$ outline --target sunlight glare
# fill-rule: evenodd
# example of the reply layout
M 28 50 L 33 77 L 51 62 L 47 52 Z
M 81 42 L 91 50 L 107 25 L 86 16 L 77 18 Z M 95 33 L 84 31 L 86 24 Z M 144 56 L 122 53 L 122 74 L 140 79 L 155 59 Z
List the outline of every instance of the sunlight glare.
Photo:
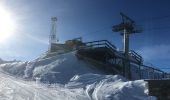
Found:
M 12 36 L 15 30 L 15 24 L 10 13 L 11 12 L 9 12 L 4 8 L 0 6 L 0 42 L 4 42 L 7 41 L 8 38 Z

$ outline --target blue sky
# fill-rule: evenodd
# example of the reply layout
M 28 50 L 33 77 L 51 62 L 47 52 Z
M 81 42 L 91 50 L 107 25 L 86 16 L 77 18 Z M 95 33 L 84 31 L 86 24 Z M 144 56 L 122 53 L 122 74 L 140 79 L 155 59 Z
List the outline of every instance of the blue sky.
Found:
M 107 39 L 117 46 L 118 48 L 122 49 L 122 40 L 121 36 L 117 33 L 112 32 L 111 26 L 121 22 L 121 19 L 119 13 L 123 12 L 136 21 L 137 24 L 143 28 L 143 33 L 138 34 L 130 36 L 130 45 L 131 49 L 138 51 L 144 58 L 146 62 L 149 62 L 156 66 L 164 68 L 170 66 L 170 41 L 169 43 L 170 37 L 169 33 L 170 29 L 170 6 L 169 8 L 170 0 L 108 0 L 0 0 L 0 5 L 2 5 L 9 11 L 13 14 L 13 18 L 17 25 L 17 29 L 14 36 L 8 40 L 8 42 L 1 44 L 0 51 L 0 57 L 3 59 L 10 60 L 14 59 L 21 60 L 33 60 L 44 52 L 48 50 L 48 41 L 50 30 L 50 19 L 53 15 L 58 17 L 57 28 L 57 35 L 59 36 L 60 42 L 64 42 L 65 40 L 70 39 L 77 37 L 83 36 L 83 40 L 86 41 L 105 39 Z

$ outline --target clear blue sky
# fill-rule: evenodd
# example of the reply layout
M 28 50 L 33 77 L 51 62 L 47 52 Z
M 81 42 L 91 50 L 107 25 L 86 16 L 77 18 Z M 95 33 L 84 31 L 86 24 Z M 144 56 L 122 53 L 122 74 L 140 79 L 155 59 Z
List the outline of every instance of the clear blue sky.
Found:
M 170 0 L 0 0 L 0 4 L 5 6 L 10 12 L 14 13 L 13 19 L 16 20 L 17 25 L 18 23 L 17 30 L 13 38 L 8 40 L 8 43 L 4 44 L 0 44 L 0 58 L 9 60 L 13 59 L 22 60 L 33 60 L 44 52 L 48 50 L 48 39 L 50 31 L 50 19 L 53 15 L 58 17 L 57 28 L 57 33 L 61 42 L 63 42 L 68 39 L 83 36 L 83 40 L 86 41 L 96 40 L 103 39 L 107 39 L 117 46 L 118 48 L 122 49 L 122 40 L 121 36 L 117 33 L 112 32 L 111 26 L 117 24 L 121 22 L 121 19 L 119 13 L 123 12 L 136 21 L 136 23 L 142 27 L 144 31 L 143 33 L 134 35 L 130 37 L 130 45 L 131 49 L 138 51 L 144 57 L 146 62 L 149 62 L 157 66 L 162 67 L 170 67 L 170 30 Z

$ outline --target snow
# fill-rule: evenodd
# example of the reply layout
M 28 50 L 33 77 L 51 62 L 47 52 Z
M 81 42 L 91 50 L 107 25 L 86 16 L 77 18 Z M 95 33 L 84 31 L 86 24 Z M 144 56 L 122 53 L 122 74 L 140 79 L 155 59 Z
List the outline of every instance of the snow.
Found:
M 111 100 L 109 99 L 116 100 L 145 100 L 149 97 L 144 93 L 144 89 L 146 84 L 143 80 L 132 81 L 128 81 L 124 78 L 122 76 L 116 75 L 108 75 L 90 74 L 84 74 L 86 75 L 77 76 L 72 79 L 66 86 L 68 88 L 84 88 L 86 92 L 87 96 L 88 94 L 89 99 L 96 100 Z
M 7 75 L 1 74 L 0 73 L 1 78 L 0 83 L 0 100 L 80 100 L 79 98 L 86 100 L 88 98 L 85 95 L 80 93 L 76 94 L 75 95 L 74 91 L 71 91 L 66 88 L 63 87 L 59 85 L 57 85 L 61 87 L 49 88 L 48 88 L 42 85 L 34 83 L 35 82 L 27 82 L 20 80 L 14 78 Z
M 71 53 L 60 54 L 56 53 L 46 55 L 42 55 L 42 56 L 38 58 L 33 61 L 29 62 L 18 62 L 8 63 L 0 65 L 1 68 L 5 71 L 13 75 L 24 78 L 35 80 L 36 77 L 39 77 L 42 82 L 47 83 L 58 83 L 65 84 L 75 75 L 80 75 L 88 73 L 101 74 L 103 74 L 103 72 L 99 70 L 95 67 L 89 63 L 78 59 L 77 58 L 75 55 L 75 52 L 71 52 Z
M 0 78 L 1 76 L 0 85 L 0 100 L 146 100 L 149 98 L 151 99 L 147 94 L 146 82 L 142 80 L 130 81 L 119 75 L 106 75 L 95 67 L 90 63 L 86 61 L 77 59 L 74 52 L 67 53 L 53 53 L 49 54 L 49 53 L 41 55 L 40 57 L 32 61 L 28 62 L 8 62 L 0 64 Z

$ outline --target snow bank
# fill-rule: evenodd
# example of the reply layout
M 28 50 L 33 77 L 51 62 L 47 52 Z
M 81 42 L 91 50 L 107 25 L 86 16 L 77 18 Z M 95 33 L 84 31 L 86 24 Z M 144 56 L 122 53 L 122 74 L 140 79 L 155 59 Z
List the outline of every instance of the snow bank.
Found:
M 41 79 L 39 80 L 45 83 L 57 83 L 66 84 L 73 76 L 78 75 L 86 74 L 87 73 L 101 74 L 104 73 L 100 71 L 95 67 L 90 64 L 90 63 L 77 59 L 76 55 L 75 57 L 75 52 L 71 52 L 69 53 L 64 54 L 52 53 L 50 54 L 48 53 L 41 56 L 35 60 L 30 62 L 17 62 L 1 64 L 0 67 L 5 71 L 15 76 L 24 78 L 36 80 L 34 79 L 37 77 Z
M 24 71 L 27 63 L 28 62 L 11 62 L 13 63 L 9 63 L 1 64 L 0 66 L 2 66 L 2 69 L 6 72 L 8 72 L 8 74 L 13 74 L 11 75 L 19 76 L 19 77 L 24 75 L 23 69 Z
M 122 76 L 116 75 L 106 75 L 90 74 L 86 74 L 84 75 L 76 76 L 70 80 L 70 82 L 65 86 L 68 88 L 73 89 L 78 88 L 82 88 L 84 89 L 86 93 L 89 98 L 89 99 L 96 100 L 147 100 L 148 98 L 147 94 L 144 93 L 145 90 L 146 92 L 145 85 L 146 83 L 142 80 L 132 81 L 128 81 L 124 78 Z
M 28 82 L 16 79 L 16 78 L 11 77 L 7 75 L 4 75 L 0 73 L 1 80 L 0 81 L 0 100 L 88 100 L 87 96 L 83 93 L 81 89 L 78 89 L 76 94 L 75 91 L 72 91 L 59 85 L 57 87 L 53 88 L 48 88 L 35 83 L 36 82 Z M 79 91 L 80 93 L 77 92 Z
M 107 75 L 91 74 L 77 75 L 71 79 L 69 83 L 64 86 L 58 84 L 54 84 L 54 87 L 50 87 L 48 88 L 42 84 L 36 84 L 36 82 L 28 82 L 16 79 L 16 78 L 6 75 L 0 74 L 1 79 L 0 82 L 0 99 L 7 100 L 153 100 L 148 97 L 144 92 L 145 88 L 145 82 L 141 80 L 135 81 L 128 81 L 121 76 L 117 75 Z
M 35 85 L 26 83 L 22 84 L 16 80 L 9 78 L 2 78 L 2 83 L 0 83 L 0 97 L 8 98 L 2 100 L 14 100 L 14 99 L 8 99 L 11 97 L 8 95 L 14 95 L 15 99 L 16 100 L 34 100 L 36 97 L 40 100 L 146 100 L 150 97 L 145 93 L 146 90 L 145 85 L 146 83 L 142 80 L 133 81 L 129 81 L 123 77 L 118 75 L 106 75 L 88 62 L 86 61 L 80 60 L 75 56 L 75 52 L 71 52 L 63 54 L 58 53 L 44 54 L 38 58 L 33 61 L 27 62 L 15 62 L 0 64 L 0 68 L 4 71 L 12 75 L 26 79 L 31 80 L 39 79 L 43 83 L 57 83 L 55 87 L 51 88 L 47 88 L 45 87 L 41 88 L 37 88 Z M 1 73 L 0 77 L 2 77 Z

